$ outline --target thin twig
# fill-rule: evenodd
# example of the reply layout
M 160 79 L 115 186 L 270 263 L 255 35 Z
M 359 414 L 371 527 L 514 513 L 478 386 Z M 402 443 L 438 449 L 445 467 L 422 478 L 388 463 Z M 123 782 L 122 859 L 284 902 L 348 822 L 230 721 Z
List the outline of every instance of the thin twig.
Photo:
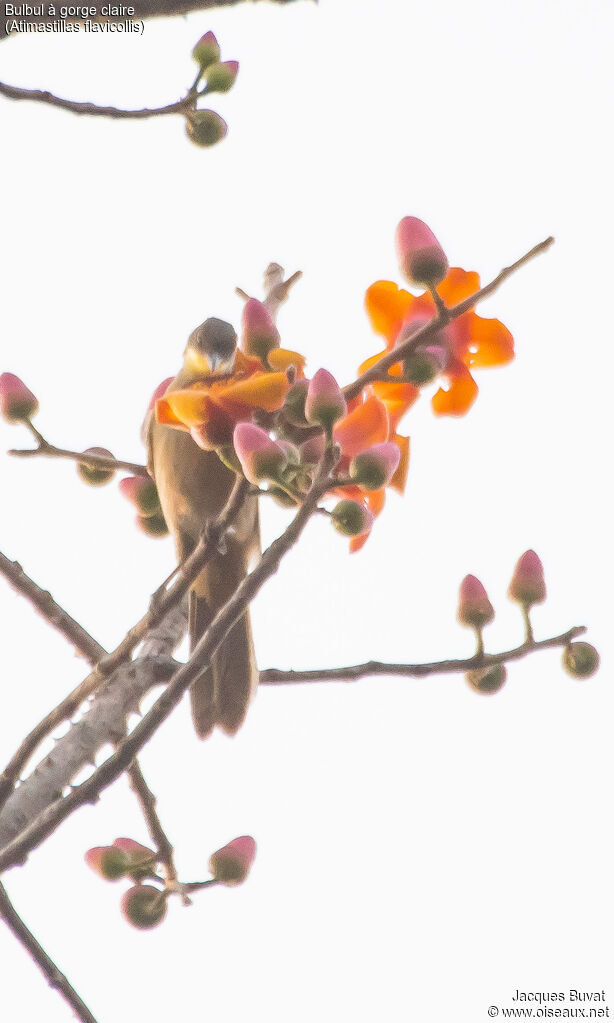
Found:
M 28 457 L 41 456 L 68 459 L 96 468 L 124 470 L 129 472 L 136 476 L 141 476 L 149 479 L 150 475 L 146 466 L 140 464 L 86 452 L 81 452 L 60 448 L 49 443 L 31 423 L 26 423 L 38 442 L 37 447 L 29 449 L 9 449 L 8 454 L 19 457 Z
M 4 95 L 11 99 L 33 101 L 45 104 L 80 115 L 100 116 L 115 119 L 144 119 L 172 114 L 184 114 L 194 107 L 196 95 L 191 91 L 179 101 L 159 107 L 152 108 L 126 109 L 110 106 L 103 106 L 90 102 L 76 101 L 60 97 L 46 90 L 27 89 L 0 82 L 0 94 Z
M 29 600 L 45 619 L 71 643 L 76 650 L 93 664 L 107 653 L 104 648 L 73 618 L 56 602 L 49 591 L 44 590 L 29 577 L 18 562 L 13 562 L 0 551 L 0 574 L 4 575 L 15 589 Z
M 576 638 L 586 632 L 586 626 L 574 627 L 559 635 L 543 640 L 526 642 L 512 649 L 495 654 L 483 654 L 464 659 L 454 659 L 413 664 L 405 663 L 389 663 L 373 660 L 347 667 L 315 669 L 304 671 L 284 670 L 273 668 L 263 670 L 260 674 L 260 685 L 274 685 L 313 682 L 352 682 L 367 676 L 398 676 L 422 678 L 429 675 L 462 672 L 519 659 L 540 650 L 566 646 Z
M 177 873 L 174 861 L 174 849 L 163 828 L 156 809 L 156 798 L 150 789 L 144 777 L 138 761 L 135 759 L 128 769 L 130 785 L 140 804 L 151 838 L 155 845 L 159 861 L 164 865 L 166 880 L 172 884 L 177 883 Z
M 50 986 L 60 993 L 72 1010 L 76 1017 L 84 1023 L 97 1023 L 95 1018 L 70 983 L 65 975 L 58 968 L 25 924 L 13 906 L 3 885 L 0 882 L 0 914 L 13 934 L 30 955 L 46 978 Z
M 449 322 L 461 316 L 470 310 L 480 301 L 494 292 L 506 279 L 532 259 L 546 251 L 554 242 L 554 237 L 549 237 L 530 250 L 514 263 L 504 269 L 488 284 L 463 301 L 445 311 L 440 309 L 434 317 L 405 341 L 387 353 L 354 381 L 342 389 L 347 401 L 357 396 L 366 385 L 375 381 L 392 366 L 405 358 L 429 337 L 435 334 Z

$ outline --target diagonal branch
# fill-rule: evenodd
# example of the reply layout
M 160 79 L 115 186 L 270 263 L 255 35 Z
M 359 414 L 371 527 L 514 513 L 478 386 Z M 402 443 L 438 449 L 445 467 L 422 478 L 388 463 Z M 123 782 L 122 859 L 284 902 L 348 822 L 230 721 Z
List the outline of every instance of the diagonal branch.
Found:
M 377 380 L 396 363 L 405 358 L 428 338 L 434 335 L 448 323 L 472 309 L 477 303 L 497 290 L 503 282 L 532 259 L 544 252 L 553 244 L 555 238 L 549 237 L 530 250 L 512 264 L 502 270 L 492 281 L 458 304 L 448 309 L 440 308 L 436 315 L 420 329 L 411 334 L 409 338 L 387 353 L 354 381 L 343 389 L 345 398 L 349 400 L 357 396 L 366 385 Z
M 67 978 L 59 969 L 25 924 L 13 906 L 3 885 L 0 882 L 0 915 L 4 920 L 7 926 L 30 955 L 46 978 L 50 986 L 59 992 L 73 1011 L 76 1017 L 84 1023 L 96 1023 L 95 1018 L 70 983 Z

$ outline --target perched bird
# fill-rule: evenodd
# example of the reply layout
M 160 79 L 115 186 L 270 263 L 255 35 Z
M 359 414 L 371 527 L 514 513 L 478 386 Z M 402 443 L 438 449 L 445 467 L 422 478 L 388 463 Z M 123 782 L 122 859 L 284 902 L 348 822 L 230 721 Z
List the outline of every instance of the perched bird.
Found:
M 237 476 L 220 461 L 215 452 L 201 449 L 187 432 L 157 423 L 152 416 L 148 438 L 150 470 L 155 480 L 166 522 L 175 541 L 178 559 L 182 560 L 192 552 L 207 522 L 216 518 L 226 503 Z M 247 611 L 233 627 L 213 656 L 210 664 L 194 682 L 190 691 L 193 720 L 198 735 L 204 739 L 217 724 L 231 735 L 240 727 L 258 682 L 258 676 L 249 615 Z M 257 497 L 248 496 L 226 537 L 224 553 L 216 553 L 193 583 L 189 597 L 189 630 L 191 651 L 221 606 L 225 604 L 247 573 L 250 557 L 260 551 L 259 523 Z M 196 381 L 231 373 L 235 360 L 237 335 L 229 323 L 213 317 L 206 320 L 190 334 L 184 354 L 183 366 L 165 393 L 187 387 Z

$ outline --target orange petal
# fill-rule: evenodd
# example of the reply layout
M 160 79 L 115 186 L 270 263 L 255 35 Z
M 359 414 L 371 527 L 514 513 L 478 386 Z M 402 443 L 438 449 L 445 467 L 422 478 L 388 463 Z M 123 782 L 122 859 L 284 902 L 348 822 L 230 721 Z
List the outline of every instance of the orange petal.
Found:
M 387 439 L 389 430 L 389 419 L 387 409 L 383 402 L 374 396 L 370 396 L 338 422 L 334 430 L 334 440 L 341 445 L 343 454 L 352 456 L 362 450 Z
M 370 511 L 376 516 L 380 514 L 385 504 L 386 497 L 384 488 L 374 491 L 370 491 L 363 496 Z
M 281 348 L 277 348 L 270 351 L 267 358 L 269 367 L 273 370 L 281 371 L 285 372 L 290 366 L 294 365 L 298 376 L 302 376 L 306 362 L 306 358 L 299 353 Z
M 366 360 L 359 366 L 358 373 L 361 375 L 369 369 L 378 362 L 383 356 L 387 354 L 387 350 L 385 350 L 370 357 Z
M 155 407 L 155 416 L 158 423 L 187 430 L 190 429 L 175 415 L 170 406 L 166 396 L 156 400 Z
M 355 537 L 350 540 L 349 549 L 350 553 L 354 553 L 360 550 L 364 545 L 367 541 L 370 535 L 370 532 L 367 532 Z
M 448 371 L 449 385 L 447 390 L 439 389 L 432 398 L 431 402 L 433 410 L 436 415 L 449 415 L 460 416 L 465 414 L 477 398 L 478 388 L 470 373 L 462 363 L 455 362 L 452 372 Z
M 158 409 L 166 402 L 172 415 L 179 421 L 188 427 L 197 426 L 206 421 L 208 404 L 211 400 L 210 395 L 202 388 L 191 388 L 167 393 L 156 405 L 157 415 L 161 414 Z
M 246 379 L 225 385 L 215 390 L 216 398 L 224 407 L 227 402 L 261 408 L 267 411 L 275 411 L 282 407 L 290 386 L 286 373 L 281 372 L 254 374 Z
M 461 302 L 477 291 L 480 286 L 480 280 L 479 275 L 475 272 L 468 272 L 460 268 L 454 267 L 450 269 L 448 274 L 444 281 L 438 286 L 438 293 L 448 306 L 455 305 Z
M 259 359 L 246 355 L 240 348 L 236 350 L 233 372 L 233 376 L 243 376 L 252 375 L 257 372 L 262 372 L 263 367 Z
M 405 490 L 409 466 L 410 446 L 410 438 L 396 433 L 392 438 L 399 448 L 401 453 L 399 464 L 389 484 L 391 488 L 395 489 L 398 493 L 403 494 Z
M 387 341 L 387 349 L 391 348 L 415 300 L 413 296 L 390 281 L 378 281 L 368 288 L 365 297 L 366 311 L 375 332 L 385 337 Z
M 513 337 L 507 328 L 497 319 L 486 319 L 474 314 L 470 328 L 470 334 L 467 354 L 464 360 L 467 365 L 477 367 L 493 366 L 506 364 L 514 358 L 514 342 Z
M 390 384 L 383 382 L 377 382 L 371 385 L 372 393 L 384 403 L 388 412 L 390 429 L 394 430 L 405 413 L 416 401 L 420 393 L 418 388 L 409 383 Z

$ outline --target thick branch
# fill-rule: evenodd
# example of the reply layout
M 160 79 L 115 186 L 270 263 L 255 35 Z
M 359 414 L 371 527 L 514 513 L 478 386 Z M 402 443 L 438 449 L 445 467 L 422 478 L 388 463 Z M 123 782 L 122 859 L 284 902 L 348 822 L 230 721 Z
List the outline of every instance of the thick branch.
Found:
M 70 983 L 67 978 L 58 968 L 22 920 L 9 899 L 5 887 L 0 882 L 0 915 L 14 935 L 30 955 L 46 978 L 50 986 L 59 991 L 73 1011 L 76 1017 L 84 1023 L 96 1023 L 95 1018 Z

